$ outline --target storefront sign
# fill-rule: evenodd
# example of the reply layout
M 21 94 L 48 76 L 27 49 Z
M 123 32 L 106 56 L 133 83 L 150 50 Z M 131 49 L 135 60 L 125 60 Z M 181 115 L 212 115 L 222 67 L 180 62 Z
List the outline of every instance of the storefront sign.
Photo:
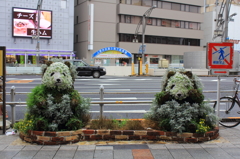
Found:
M 13 21 L 12 31 L 13 37 L 28 37 L 32 38 L 32 37 L 37 35 L 37 26 L 38 28 L 37 22 L 37 18 L 38 14 L 36 9 L 15 8 L 14 8 L 13 9 L 13 17 L 12 21 Z M 39 25 L 39 34 L 41 38 L 52 38 L 52 11 L 41 10 L 41 17 Z
M 121 48 L 115 47 L 105 47 L 107 48 L 103 48 L 99 50 L 92 55 L 92 58 L 132 58 L 132 54 L 126 50 Z

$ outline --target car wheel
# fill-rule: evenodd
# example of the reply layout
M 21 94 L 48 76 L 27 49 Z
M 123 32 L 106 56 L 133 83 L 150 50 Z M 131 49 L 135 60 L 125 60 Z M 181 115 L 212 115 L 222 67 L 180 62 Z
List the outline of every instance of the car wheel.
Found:
M 94 71 L 93 74 L 93 78 L 99 78 L 100 76 L 100 75 L 99 71 Z

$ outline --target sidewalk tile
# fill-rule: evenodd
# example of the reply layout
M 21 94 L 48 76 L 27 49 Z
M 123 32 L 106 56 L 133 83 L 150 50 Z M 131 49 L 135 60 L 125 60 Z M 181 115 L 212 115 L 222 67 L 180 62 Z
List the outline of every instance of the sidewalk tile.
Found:
M 164 144 L 148 144 L 148 147 L 151 149 L 167 149 L 166 145 Z
M 27 159 L 31 159 L 36 155 L 38 151 L 36 150 L 23 150 L 21 151 L 16 155 L 12 158 L 15 159 L 23 159 L 21 158 Z
M 189 148 L 191 149 L 187 149 L 188 153 L 195 159 L 214 159 L 211 155 L 202 148 Z
M 158 149 L 152 149 L 151 152 L 154 158 L 155 159 L 173 159 L 173 157 L 170 152 L 166 149 L 162 149 L 156 150 Z
M 204 148 L 213 158 L 222 159 L 233 159 L 233 157 L 223 150 L 224 149 L 218 148 Z
M 174 158 L 179 159 L 193 159 L 193 157 L 186 151 L 188 150 L 182 149 L 168 149 L 170 153 L 171 153 Z
M 94 159 L 112 159 L 113 157 L 113 150 L 95 150 L 94 157 Z
M 82 151 L 78 150 L 77 150 L 74 156 L 74 159 L 93 159 L 94 154 L 94 150 L 83 150 L 85 151 L 81 150 Z
M 105 146 L 107 145 L 101 146 L 97 145 L 96 148 L 96 150 L 113 150 L 113 146 Z
M 34 157 L 33 159 L 52 159 L 55 155 L 57 152 L 57 150 L 52 149 L 50 150 L 42 150 L 38 151 L 38 152 Z
M 79 145 L 77 150 L 95 150 L 96 146 L 97 145 Z
M 133 149 L 132 152 L 134 159 L 154 159 L 150 150 L 148 149 Z
M 114 150 L 114 159 L 133 159 L 132 152 L 131 150 Z
M 53 159 L 72 159 L 74 157 L 76 150 L 58 150 L 56 154 Z

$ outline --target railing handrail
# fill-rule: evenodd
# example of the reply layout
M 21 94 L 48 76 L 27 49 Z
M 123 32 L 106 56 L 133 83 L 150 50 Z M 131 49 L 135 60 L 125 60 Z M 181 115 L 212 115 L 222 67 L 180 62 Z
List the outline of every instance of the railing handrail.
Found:
M 104 92 L 104 94 L 151 94 L 160 92 L 161 91 L 157 91 L 153 92 Z M 79 92 L 79 94 L 99 94 L 99 92 Z M 234 90 L 223 90 L 219 92 L 226 93 L 232 93 L 236 91 Z M 203 91 L 203 93 L 217 93 L 217 91 L 215 90 L 210 90 L 206 91 Z M 15 94 L 28 94 L 32 92 L 30 92 L 15 92 Z M 11 92 L 6 92 L 6 94 L 11 94 Z M 3 93 L 1 92 L 0 92 L 1 95 Z
M 140 100 L 136 101 L 91 101 L 90 104 L 152 104 L 153 101 L 151 100 L 147 100 L 143 101 L 145 100 L 139 101 Z M 25 105 L 28 103 L 25 101 L 20 101 L 22 102 L 18 101 L 12 102 L 7 101 L 6 103 L 5 101 L 6 105 Z M 217 101 L 218 100 L 203 100 L 206 102 L 213 103 Z M 4 102 L 0 102 L 1 105 Z

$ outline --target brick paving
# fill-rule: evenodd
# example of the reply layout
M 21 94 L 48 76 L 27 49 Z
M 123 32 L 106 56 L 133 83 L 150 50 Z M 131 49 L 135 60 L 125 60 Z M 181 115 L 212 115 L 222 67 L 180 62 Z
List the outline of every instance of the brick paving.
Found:
M 193 144 L 193 143 L 188 144 L 186 143 L 182 144 L 173 142 L 151 141 L 84 141 L 69 145 L 57 145 L 51 146 L 35 145 L 27 143 L 21 140 L 18 135 L 14 135 L 8 136 L 4 135 L 0 135 L 0 158 L 3 159 L 215 159 L 213 158 L 222 159 L 235 159 L 240 158 L 240 126 L 233 128 L 228 128 L 220 127 L 220 137 L 214 140 L 206 142 Z

